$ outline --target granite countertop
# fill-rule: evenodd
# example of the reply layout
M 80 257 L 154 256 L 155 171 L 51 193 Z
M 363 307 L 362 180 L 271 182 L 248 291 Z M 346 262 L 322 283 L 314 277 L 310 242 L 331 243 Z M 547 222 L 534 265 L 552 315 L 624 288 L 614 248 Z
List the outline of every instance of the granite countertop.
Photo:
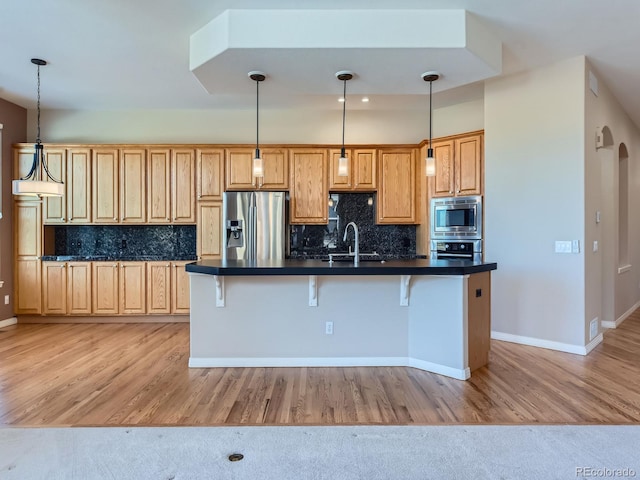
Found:
M 497 269 L 497 263 L 487 262 L 474 262 L 470 260 L 451 260 L 431 259 L 368 261 L 361 261 L 358 267 L 354 266 L 352 262 L 333 262 L 314 260 L 286 259 L 282 260 L 260 261 L 253 262 L 238 260 L 219 261 L 207 260 L 186 264 L 186 272 L 228 276 L 298 275 L 464 275 L 489 271 Z
M 41 257 L 41 260 L 46 261 L 58 261 L 62 262 L 71 261 L 195 261 L 198 257 L 189 255 L 183 256 L 172 256 L 169 259 L 167 256 L 151 255 L 79 255 L 46 255 Z

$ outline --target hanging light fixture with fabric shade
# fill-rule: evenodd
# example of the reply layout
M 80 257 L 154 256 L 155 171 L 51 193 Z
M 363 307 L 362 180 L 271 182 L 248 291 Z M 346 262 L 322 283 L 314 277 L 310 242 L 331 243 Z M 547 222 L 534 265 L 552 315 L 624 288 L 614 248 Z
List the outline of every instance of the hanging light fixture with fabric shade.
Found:
M 262 72 L 258 71 L 252 71 L 248 73 L 249 78 L 250 78 L 256 82 L 256 144 L 255 155 L 252 164 L 252 168 L 253 176 L 257 178 L 263 177 L 264 175 L 263 159 L 261 157 L 259 146 L 259 84 L 266 79 L 266 75 Z
M 338 176 L 344 177 L 349 176 L 349 160 L 346 155 L 345 146 L 345 131 L 346 109 L 346 82 L 353 78 L 353 72 L 349 71 L 340 71 L 336 73 L 336 77 L 343 82 L 343 94 L 342 101 L 343 105 L 342 122 L 342 143 L 340 157 L 338 161 Z
M 35 148 L 32 165 L 29 172 L 23 177 L 18 180 L 12 180 L 12 193 L 15 195 L 42 196 L 64 196 L 64 186 L 63 182 L 55 179 L 49 171 L 40 137 L 40 67 L 46 65 L 46 61 L 39 59 L 31 59 L 31 62 L 37 66 L 37 132 Z M 47 178 L 43 180 L 43 169 Z
M 432 140 L 432 115 L 433 111 L 432 106 L 432 82 L 438 80 L 440 76 L 438 72 L 433 71 L 429 71 L 422 74 L 423 80 L 429 82 L 429 140 L 426 160 L 425 161 L 425 172 L 426 176 L 435 176 L 436 172 L 435 159 L 433 155 Z

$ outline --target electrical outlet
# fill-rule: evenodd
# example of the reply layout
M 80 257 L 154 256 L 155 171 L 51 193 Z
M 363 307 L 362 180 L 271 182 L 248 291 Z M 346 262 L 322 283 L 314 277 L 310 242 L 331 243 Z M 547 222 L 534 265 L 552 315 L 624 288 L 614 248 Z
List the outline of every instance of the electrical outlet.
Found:
M 333 333 L 333 322 L 329 321 L 327 321 L 325 325 L 325 334 L 330 335 L 334 334 Z
M 598 332 L 598 325 L 599 321 L 598 317 L 597 317 L 590 321 L 590 340 L 592 340 L 597 336 Z
M 571 241 L 555 241 L 555 253 L 571 253 Z
M 7 305 L 10 303 L 10 297 L 9 295 L 5 295 L 4 300 L 4 304 Z

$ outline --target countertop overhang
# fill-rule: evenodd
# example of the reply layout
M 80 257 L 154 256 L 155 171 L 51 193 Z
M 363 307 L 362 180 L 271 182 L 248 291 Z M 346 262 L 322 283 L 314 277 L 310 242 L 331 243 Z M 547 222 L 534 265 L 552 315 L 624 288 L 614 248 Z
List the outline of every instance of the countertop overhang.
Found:
M 250 261 L 236 260 L 221 261 L 217 260 L 204 260 L 187 264 L 186 272 L 224 276 L 250 276 L 291 275 L 467 275 L 489 271 L 497 269 L 497 262 L 474 262 L 470 260 L 447 260 L 435 259 L 372 261 L 361 261 L 357 268 L 353 263 L 339 262 L 331 263 L 319 260 L 296 260 L 284 259 L 280 260 Z

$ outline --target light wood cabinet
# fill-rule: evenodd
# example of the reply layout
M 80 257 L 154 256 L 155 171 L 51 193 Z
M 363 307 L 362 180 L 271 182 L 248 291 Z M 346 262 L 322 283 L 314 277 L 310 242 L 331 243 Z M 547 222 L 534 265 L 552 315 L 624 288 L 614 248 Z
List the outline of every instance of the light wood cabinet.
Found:
M 137 149 L 124 149 L 120 151 L 120 216 L 121 223 L 146 223 L 146 205 L 147 197 L 146 193 L 147 179 L 146 149 L 141 148 Z
M 196 167 L 197 197 L 199 201 L 221 201 L 224 190 L 224 179 L 225 153 L 223 149 L 197 149 L 196 156 L 197 163 Z
M 324 149 L 296 149 L 289 150 L 290 162 L 290 224 L 328 224 L 328 151 Z
M 416 202 L 416 149 L 401 148 L 399 149 L 381 149 L 378 153 L 379 162 L 380 184 L 378 191 L 377 206 L 377 224 L 413 224 L 417 223 Z
M 71 315 L 88 315 L 92 313 L 92 309 L 91 297 L 92 293 L 91 284 L 91 262 L 68 262 L 66 267 L 67 279 L 66 283 L 67 287 L 67 313 Z
M 119 314 L 146 314 L 146 262 L 120 262 L 119 267 L 119 297 L 120 301 Z
M 236 149 L 227 149 L 225 157 L 226 190 L 253 190 L 257 189 L 264 190 L 283 191 L 289 189 L 289 162 L 286 149 L 272 148 L 261 148 L 261 157 L 263 161 L 263 178 L 257 178 L 253 176 L 253 159 L 255 155 L 255 149 L 247 148 L 238 148 Z
M 482 134 L 474 134 L 433 143 L 436 162 L 436 175 L 430 183 L 430 197 L 439 197 L 473 195 L 482 195 L 483 159 Z
M 42 295 L 41 294 L 41 261 L 37 259 L 24 258 L 20 258 L 15 261 L 14 282 L 14 312 L 17 314 L 41 314 Z
M 172 262 L 171 291 L 171 314 L 188 314 L 190 311 L 190 287 L 189 276 L 184 266 L 190 262 Z
M 149 149 L 148 154 L 147 170 L 148 174 L 148 191 L 147 204 L 148 216 L 147 218 L 149 223 L 160 223 L 167 224 L 171 222 L 171 153 L 169 149 Z
M 349 159 L 349 176 L 338 176 L 338 162 L 341 153 L 341 149 L 331 149 L 329 152 L 330 159 L 329 164 L 329 191 L 374 191 L 377 187 L 377 153 L 375 149 L 350 149 L 346 151 L 347 156 Z
M 67 223 L 91 223 L 91 153 L 89 148 L 70 148 L 67 152 L 66 185 L 66 195 L 65 195 L 67 218 Z
M 92 212 L 93 222 L 98 223 L 119 223 L 120 219 L 119 204 L 119 179 L 118 156 L 118 149 L 96 149 L 92 151 Z
M 160 261 L 156 262 L 147 262 L 147 286 L 146 291 L 147 313 L 152 314 L 167 314 L 171 313 L 171 276 L 172 272 L 171 263 L 167 261 Z
M 196 219 L 195 208 L 195 152 L 191 149 L 178 150 L 172 150 L 172 193 L 171 197 L 172 211 L 172 218 L 174 223 L 195 223 Z
M 42 262 L 42 294 L 43 304 L 42 313 L 52 315 L 67 315 L 67 268 L 65 262 Z
M 15 314 L 40 314 L 42 310 L 41 279 L 41 262 L 39 258 L 42 254 L 42 207 L 40 201 L 15 201 L 14 206 L 14 310 Z
M 96 315 L 117 315 L 119 311 L 119 271 L 117 262 L 92 262 L 92 313 Z
M 65 196 L 61 197 L 47 197 L 44 199 L 43 214 L 43 222 L 49 224 L 62 224 L 67 222 L 67 206 Z M 66 188 L 66 150 L 63 148 L 60 149 L 50 148 L 45 150 L 45 157 L 48 170 L 54 179 L 64 182 Z
M 198 202 L 197 235 L 196 246 L 198 259 L 222 259 L 222 204 L 219 202 Z

